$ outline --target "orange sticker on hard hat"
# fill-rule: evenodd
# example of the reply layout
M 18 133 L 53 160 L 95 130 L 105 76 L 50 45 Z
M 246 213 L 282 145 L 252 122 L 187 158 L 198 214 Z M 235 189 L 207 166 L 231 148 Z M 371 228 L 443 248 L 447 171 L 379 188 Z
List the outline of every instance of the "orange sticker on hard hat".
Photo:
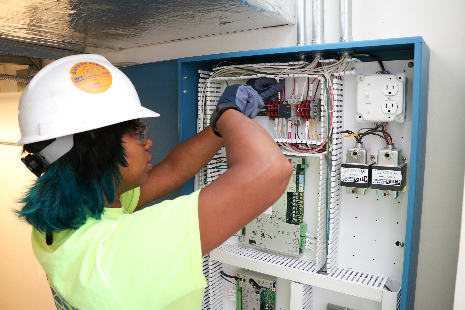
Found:
M 83 91 L 89 93 L 96 94 L 104 92 L 110 88 L 112 84 L 112 77 L 110 72 L 104 66 L 94 62 L 79 62 L 72 67 L 70 71 L 72 81 L 74 85 Z

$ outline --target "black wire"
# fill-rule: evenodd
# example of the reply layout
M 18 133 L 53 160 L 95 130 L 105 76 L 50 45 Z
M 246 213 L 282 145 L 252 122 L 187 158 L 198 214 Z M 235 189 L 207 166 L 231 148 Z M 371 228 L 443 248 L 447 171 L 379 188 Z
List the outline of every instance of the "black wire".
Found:
M 308 86 L 307 91 L 307 100 L 309 99 L 310 93 L 310 77 L 307 77 L 307 82 Z
M 360 139 L 359 143 L 361 143 L 361 139 L 368 135 L 374 135 L 379 137 L 385 140 L 387 144 L 389 144 L 388 140 L 383 136 L 377 133 L 372 132 L 372 133 L 361 135 L 360 136 L 359 135 Z
M 381 71 L 384 72 L 386 71 L 383 63 L 379 57 L 373 54 L 355 54 L 352 56 L 362 56 L 366 55 L 376 60 L 379 64 L 381 68 Z
M 318 83 L 316 87 L 315 93 L 312 98 L 312 101 L 316 100 L 315 99 L 315 97 L 317 93 L 320 82 L 320 79 L 318 79 Z
M 370 57 L 376 60 L 379 64 L 381 68 L 381 71 L 385 72 L 386 71 L 383 63 L 379 57 L 373 54 L 366 54 Z
M 363 138 L 366 136 L 371 135 L 375 135 L 385 140 L 385 141 L 387 145 L 391 145 L 392 144 L 392 140 L 391 136 L 385 129 L 383 125 L 378 125 L 374 128 L 361 128 L 358 132 L 358 136 L 354 137 L 358 143 L 361 143 Z M 361 132 L 362 130 L 366 130 L 365 132 Z

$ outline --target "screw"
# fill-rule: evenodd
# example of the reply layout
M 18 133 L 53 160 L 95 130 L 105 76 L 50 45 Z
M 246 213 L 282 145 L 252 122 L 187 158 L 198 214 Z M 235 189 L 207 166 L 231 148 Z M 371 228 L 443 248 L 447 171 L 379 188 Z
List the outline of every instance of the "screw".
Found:
M 409 62 L 408 65 L 409 68 L 413 68 L 414 66 L 414 62 Z
M 186 88 L 184 91 L 184 94 L 188 94 L 188 90 Z
M 188 79 L 187 74 L 185 77 L 184 75 L 184 80 L 187 80 Z

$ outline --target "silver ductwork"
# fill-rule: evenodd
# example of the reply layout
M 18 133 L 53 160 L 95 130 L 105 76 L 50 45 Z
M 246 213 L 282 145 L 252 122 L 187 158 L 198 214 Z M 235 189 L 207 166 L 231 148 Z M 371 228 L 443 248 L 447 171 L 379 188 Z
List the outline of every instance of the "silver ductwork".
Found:
M 352 0 L 339 0 L 339 30 L 340 36 L 339 41 L 342 42 L 348 42 L 353 41 L 352 32 Z
M 325 43 L 324 38 L 324 0 L 313 0 L 312 3 L 312 44 L 321 44 Z

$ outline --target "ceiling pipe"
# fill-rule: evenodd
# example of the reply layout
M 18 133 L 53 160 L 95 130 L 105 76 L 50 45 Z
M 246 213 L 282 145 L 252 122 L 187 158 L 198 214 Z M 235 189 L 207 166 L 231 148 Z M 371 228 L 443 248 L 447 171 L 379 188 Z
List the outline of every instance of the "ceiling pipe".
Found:
M 302 46 L 307 44 L 306 21 L 306 0 L 297 0 L 297 46 Z
M 342 42 L 348 42 L 353 41 L 352 32 L 352 0 L 339 0 L 339 30 L 340 36 L 339 41 Z
M 323 44 L 325 43 L 324 38 L 324 0 L 312 0 L 312 44 Z

